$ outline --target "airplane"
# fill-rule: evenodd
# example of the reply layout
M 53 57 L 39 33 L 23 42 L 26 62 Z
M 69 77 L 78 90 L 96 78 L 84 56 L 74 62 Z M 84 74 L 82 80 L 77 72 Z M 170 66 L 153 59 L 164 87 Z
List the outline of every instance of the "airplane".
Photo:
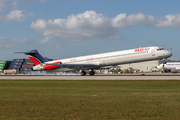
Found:
M 158 69 L 163 71 L 164 72 L 166 70 L 171 70 L 171 72 L 176 72 L 180 70 L 180 62 L 167 62 L 169 63 L 165 63 L 158 65 L 160 66 L 157 66 Z
M 34 64 L 36 66 L 33 66 L 33 70 L 37 70 L 54 71 L 70 71 L 79 70 L 82 76 L 84 76 L 86 75 L 86 71 L 84 70 L 90 70 L 89 73 L 89 74 L 93 76 L 95 74 L 94 70 L 106 66 L 112 66 L 131 63 L 147 61 L 164 59 L 172 56 L 172 53 L 169 51 L 163 49 L 163 48 L 156 46 L 152 46 L 150 47 L 146 47 L 133 49 L 120 51 L 111 52 L 99 54 L 89 55 L 85 56 L 77 57 L 70 58 L 57 60 L 51 61 L 46 60 L 46 59 L 39 54 L 37 50 L 32 50 L 28 52 L 15 52 L 18 53 L 23 53 L 29 57 Z

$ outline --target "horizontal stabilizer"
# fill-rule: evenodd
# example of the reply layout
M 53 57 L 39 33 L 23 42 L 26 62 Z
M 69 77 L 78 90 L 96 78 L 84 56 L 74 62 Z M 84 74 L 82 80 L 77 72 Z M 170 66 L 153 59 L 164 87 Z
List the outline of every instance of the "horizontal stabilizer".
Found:
M 26 55 L 28 55 L 28 56 L 35 65 L 38 65 L 45 62 L 48 62 L 48 60 L 47 60 L 39 54 L 37 50 L 30 50 L 32 51 L 24 52 L 13 52 L 16 53 L 20 53 L 21 54 L 22 53 Z
M 14 52 L 13 53 L 17 54 L 15 53 L 26 54 L 24 53 L 29 54 L 33 54 L 34 53 L 34 54 L 38 52 Z

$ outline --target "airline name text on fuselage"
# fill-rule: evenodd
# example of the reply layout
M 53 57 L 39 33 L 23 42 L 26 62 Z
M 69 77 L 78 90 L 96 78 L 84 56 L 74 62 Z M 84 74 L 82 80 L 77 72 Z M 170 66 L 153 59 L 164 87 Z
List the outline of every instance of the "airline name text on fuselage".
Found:
M 151 48 L 138 48 L 140 49 L 135 49 L 134 53 L 135 52 L 140 52 L 147 51 Z

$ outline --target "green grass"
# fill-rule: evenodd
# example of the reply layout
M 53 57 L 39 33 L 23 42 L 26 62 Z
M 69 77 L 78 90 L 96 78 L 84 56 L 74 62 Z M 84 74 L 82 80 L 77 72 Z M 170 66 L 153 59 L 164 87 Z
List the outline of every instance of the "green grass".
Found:
M 109 119 L 134 120 L 180 120 L 180 81 L 111 81 L 68 81 L 36 81 L 6 80 L 2 80 L 0 83 L 0 120 L 4 119 L 8 119 L 33 120 L 52 120 L 67 119 L 90 120 L 94 119 L 101 120 Z

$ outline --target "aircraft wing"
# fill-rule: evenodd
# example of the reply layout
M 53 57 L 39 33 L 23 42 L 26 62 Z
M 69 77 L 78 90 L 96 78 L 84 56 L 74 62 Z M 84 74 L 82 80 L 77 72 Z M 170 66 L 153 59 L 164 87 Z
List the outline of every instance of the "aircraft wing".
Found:
M 59 64 L 45 63 L 43 64 L 52 65 L 56 65 L 63 68 L 69 68 L 80 69 L 84 68 L 82 69 L 87 69 L 98 68 L 102 66 L 97 63 L 98 64 L 63 64 L 60 62 Z

